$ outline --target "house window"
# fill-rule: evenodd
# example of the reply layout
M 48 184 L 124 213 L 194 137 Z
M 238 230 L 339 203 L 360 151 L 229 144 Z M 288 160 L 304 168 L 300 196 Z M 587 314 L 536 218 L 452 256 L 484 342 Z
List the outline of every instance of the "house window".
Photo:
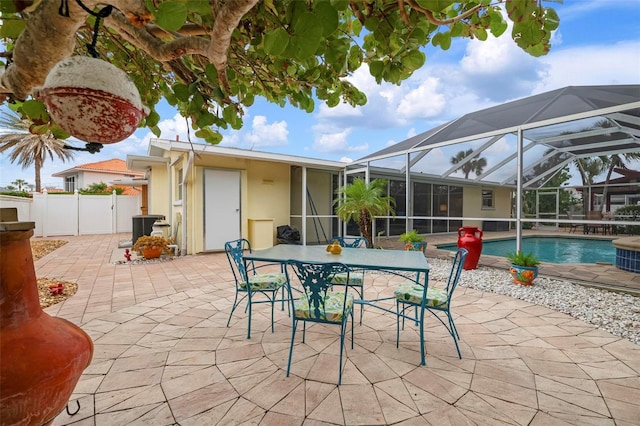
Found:
M 181 168 L 177 170 L 176 175 L 176 201 L 178 201 L 182 200 L 182 189 L 183 173 L 183 169 Z
M 482 192 L 482 209 L 493 209 L 495 208 L 494 201 L 494 192 L 493 190 L 483 189 Z
M 75 176 L 70 176 L 65 178 L 65 191 L 70 192 L 74 192 L 76 189 L 76 181 Z

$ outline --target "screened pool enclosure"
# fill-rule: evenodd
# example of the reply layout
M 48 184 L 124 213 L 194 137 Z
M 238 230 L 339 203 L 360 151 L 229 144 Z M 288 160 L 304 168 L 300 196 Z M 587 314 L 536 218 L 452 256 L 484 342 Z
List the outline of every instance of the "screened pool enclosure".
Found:
M 325 233 L 357 233 L 357 228 L 341 229 L 325 195 L 316 188 L 309 190 L 308 175 L 325 182 L 321 187 L 331 186 L 331 193 L 355 177 L 367 179 L 383 178 L 388 180 L 388 193 L 397 201 L 396 216 L 377 218 L 375 235 L 393 236 L 414 228 L 423 233 L 455 232 L 462 224 L 483 227 L 487 230 L 515 229 L 519 240 L 522 228 L 535 225 L 551 227 L 568 226 L 576 222 L 626 226 L 640 226 L 637 216 L 612 214 L 621 207 L 637 203 L 640 185 L 632 181 L 624 183 L 626 197 L 606 197 L 607 188 L 615 184 L 605 182 L 598 186 L 581 166 L 581 160 L 604 156 L 616 156 L 634 166 L 633 158 L 640 155 L 640 85 L 611 85 L 607 86 L 571 86 L 525 98 L 468 114 L 348 164 L 343 174 L 320 179 L 321 171 L 304 169 L 292 170 L 292 221 L 302 228 L 304 236 L 315 236 L 313 231 L 321 224 Z M 567 166 L 577 184 L 558 183 L 558 176 Z M 327 209 L 317 209 L 318 197 Z M 593 211 L 605 212 L 603 216 L 590 216 Z

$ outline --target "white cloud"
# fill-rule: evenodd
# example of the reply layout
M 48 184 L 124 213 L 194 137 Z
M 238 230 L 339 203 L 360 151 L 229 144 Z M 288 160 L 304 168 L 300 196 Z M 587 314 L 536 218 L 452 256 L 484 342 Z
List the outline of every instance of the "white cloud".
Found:
M 337 133 L 319 135 L 313 143 L 313 147 L 317 152 L 326 153 L 357 152 L 365 151 L 369 148 L 367 144 L 352 146 L 349 145 L 347 139 L 352 129 L 346 129 L 341 132 Z
M 223 140 L 220 145 L 223 146 L 229 146 L 250 149 L 258 148 L 258 149 L 271 147 L 284 146 L 288 145 L 288 137 L 289 133 L 288 126 L 286 121 L 277 121 L 269 124 L 267 117 L 263 115 L 255 115 L 248 130 L 243 129 L 239 131 L 234 131 L 224 134 Z
M 444 95 L 438 92 L 439 80 L 431 77 L 425 80 L 416 88 L 408 92 L 399 103 L 397 109 L 397 113 L 402 117 L 406 119 L 434 117 L 441 113 L 445 107 L 446 101 Z
M 288 135 L 287 124 L 285 121 L 278 121 L 268 125 L 266 116 L 258 115 L 253 118 L 251 132 L 246 137 L 247 142 L 256 147 L 282 146 L 287 144 L 287 139 Z
M 534 93 L 539 93 L 571 85 L 639 84 L 640 80 L 640 41 L 624 41 L 616 44 L 598 45 L 552 50 L 549 54 L 541 59 L 547 67 L 547 71 L 535 87 Z

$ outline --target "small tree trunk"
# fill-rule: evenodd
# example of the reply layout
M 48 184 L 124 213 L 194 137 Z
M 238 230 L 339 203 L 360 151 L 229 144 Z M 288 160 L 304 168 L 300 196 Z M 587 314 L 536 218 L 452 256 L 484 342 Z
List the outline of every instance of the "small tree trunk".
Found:
M 35 191 L 37 192 L 41 192 L 41 177 L 42 159 L 36 156 L 34 164 L 35 172 Z

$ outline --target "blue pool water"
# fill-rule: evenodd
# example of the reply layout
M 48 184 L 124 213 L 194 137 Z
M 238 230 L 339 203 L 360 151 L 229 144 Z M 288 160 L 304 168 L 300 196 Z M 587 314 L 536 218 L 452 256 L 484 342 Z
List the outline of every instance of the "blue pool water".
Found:
M 583 239 L 579 238 L 567 238 L 523 237 L 522 242 L 522 251 L 526 253 L 532 252 L 542 261 L 556 263 L 586 263 L 605 262 L 615 264 L 616 249 L 610 240 Z M 516 245 L 515 239 L 504 239 L 506 240 L 484 241 L 481 254 L 500 256 L 505 256 L 509 253 L 515 251 Z M 457 244 L 449 244 L 447 245 L 438 245 L 438 249 L 457 250 Z

